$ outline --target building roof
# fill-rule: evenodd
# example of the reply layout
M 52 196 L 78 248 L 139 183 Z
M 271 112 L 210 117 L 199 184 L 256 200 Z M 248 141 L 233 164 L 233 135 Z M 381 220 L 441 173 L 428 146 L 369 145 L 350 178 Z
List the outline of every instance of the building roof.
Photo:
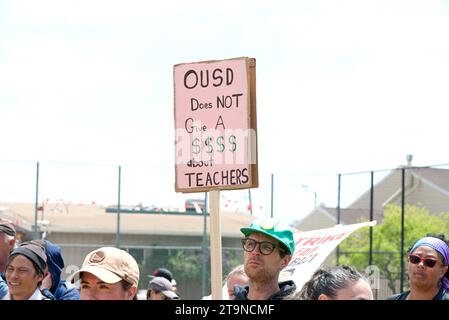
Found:
M 412 168 L 411 171 L 413 175 L 420 178 L 422 182 L 427 184 L 431 187 L 439 191 L 444 193 L 449 196 L 449 170 L 440 168 Z
M 360 209 L 340 208 L 340 222 L 345 225 L 350 224 L 360 223 L 363 218 L 365 222 L 370 220 L 370 209 Z M 331 216 L 335 218 L 335 221 L 337 221 L 337 208 L 329 207 L 323 207 L 322 209 L 328 212 Z M 379 210 L 373 210 L 373 220 L 380 222 L 383 217 L 383 211 Z
M 393 170 L 374 185 L 374 202 L 373 219 L 380 223 L 383 218 L 383 209 L 384 205 L 391 202 L 395 197 L 400 196 L 401 186 L 401 175 L 400 170 L 403 166 Z M 441 168 L 415 167 L 403 167 L 407 170 L 406 175 L 414 178 L 438 193 L 442 194 L 449 197 L 449 170 Z M 364 219 L 369 220 L 369 214 L 370 190 L 368 189 L 359 197 L 346 208 L 340 208 L 340 219 L 342 224 L 351 224 L 360 222 L 360 218 L 364 216 Z M 293 223 L 294 226 L 300 227 L 303 222 L 314 214 L 318 212 L 327 216 L 330 220 L 337 221 L 337 208 L 328 207 L 320 206 L 311 211 L 308 215 L 301 220 Z M 406 189 L 411 187 L 406 183 Z
M 77 204 L 67 204 L 63 206 L 56 204 L 46 204 L 42 218 L 42 211 L 38 211 L 38 219 L 44 227 L 39 230 L 51 232 L 74 233 L 115 233 L 117 225 L 117 213 L 106 212 L 106 208 L 99 205 Z M 203 234 L 204 222 L 204 217 L 198 214 L 190 215 L 185 213 L 173 214 L 154 213 L 150 214 L 136 213 L 121 213 L 120 218 L 120 230 L 122 234 L 159 235 L 184 235 L 199 236 Z M 35 203 L 2 203 L 0 210 L 0 217 L 9 218 L 18 227 L 32 232 L 34 223 Z M 249 225 L 256 218 L 247 214 L 232 212 L 220 212 L 222 237 L 241 237 L 240 227 Z M 210 218 L 208 216 L 207 221 L 208 231 Z
M 345 225 L 359 223 L 363 220 L 364 221 L 369 221 L 370 217 L 370 209 L 356 209 L 340 208 L 340 223 Z M 320 205 L 312 211 L 302 219 L 292 223 L 292 226 L 301 229 L 301 224 L 309 217 L 317 212 L 320 212 L 336 223 L 337 223 L 337 208 L 331 207 L 327 207 Z M 380 223 L 383 217 L 383 212 L 379 210 L 373 210 L 373 219 Z
M 394 169 L 374 185 L 375 201 L 374 208 L 382 204 L 382 206 L 390 201 L 395 194 L 398 195 L 401 189 L 401 169 L 406 168 L 406 176 L 411 176 L 417 179 L 427 185 L 434 190 L 449 197 L 449 170 L 441 168 L 415 167 L 399 167 Z M 370 193 L 370 189 L 368 189 L 350 204 L 347 206 L 350 208 L 355 208 L 366 207 L 369 202 Z

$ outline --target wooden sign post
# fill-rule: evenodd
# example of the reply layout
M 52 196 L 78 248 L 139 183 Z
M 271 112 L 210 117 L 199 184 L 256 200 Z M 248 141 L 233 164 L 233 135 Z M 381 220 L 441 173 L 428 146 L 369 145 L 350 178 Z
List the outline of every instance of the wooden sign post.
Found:
M 211 274 L 212 300 L 222 300 L 222 254 L 221 231 L 220 217 L 219 213 L 220 197 L 220 191 L 214 190 L 209 192 L 210 200 L 210 231 L 211 253 Z
M 221 251 L 221 237 L 219 207 L 220 190 L 244 189 L 258 187 L 257 144 L 255 59 L 246 57 L 224 60 L 179 64 L 174 66 L 175 161 L 175 192 L 210 192 L 210 214 L 212 299 L 221 299 L 222 276 Z

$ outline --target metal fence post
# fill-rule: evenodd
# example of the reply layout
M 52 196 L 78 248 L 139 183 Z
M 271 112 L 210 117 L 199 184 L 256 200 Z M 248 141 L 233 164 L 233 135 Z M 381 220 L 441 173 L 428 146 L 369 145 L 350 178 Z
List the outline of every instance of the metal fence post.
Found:
M 37 240 L 39 239 L 38 230 L 38 204 L 39 178 L 39 162 L 37 162 L 36 165 L 36 179 L 35 198 L 35 209 L 34 228 L 34 239 Z
M 274 214 L 273 210 L 274 204 L 274 175 L 272 172 L 271 177 L 271 218 L 273 218 Z
M 341 191 L 341 174 L 338 174 L 338 193 L 337 198 L 338 196 L 337 203 L 337 225 L 340 224 L 341 214 L 340 209 Z M 339 246 L 337 246 L 336 251 L 336 264 L 338 267 L 339 263 L 340 251 Z
M 121 198 L 121 167 L 119 164 L 118 171 L 118 194 L 117 213 L 117 221 L 116 240 L 116 245 L 115 243 L 116 248 L 120 248 L 120 218 L 121 202 L 120 204 Z
M 371 177 L 370 196 L 370 221 L 373 221 L 373 217 L 374 213 L 373 214 L 374 189 L 374 173 L 375 172 L 371 171 Z M 367 265 L 371 266 L 373 263 L 373 228 L 374 227 L 370 226 L 369 241 L 369 264 Z
M 248 189 L 249 206 L 250 212 L 251 217 L 253 214 L 252 202 L 251 193 L 251 189 Z
M 402 175 L 401 200 L 401 253 L 400 260 L 401 264 L 400 287 L 400 292 L 403 292 L 404 284 L 404 268 L 405 270 L 404 261 L 404 234 L 405 210 L 405 168 L 402 168 L 401 171 Z

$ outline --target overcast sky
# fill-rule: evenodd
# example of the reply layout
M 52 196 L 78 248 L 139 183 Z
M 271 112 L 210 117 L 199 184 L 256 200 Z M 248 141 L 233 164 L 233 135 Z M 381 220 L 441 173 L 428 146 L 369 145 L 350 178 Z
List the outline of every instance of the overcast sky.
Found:
M 261 216 L 270 213 L 270 172 L 276 175 L 277 214 L 287 221 L 309 212 L 313 204 L 313 190 L 318 193 L 318 201 L 336 205 L 336 173 L 391 168 L 405 163 L 405 154 L 414 154 L 414 165 L 449 163 L 447 112 L 449 104 L 449 1 L 445 0 L 294 0 L 162 1 L 65 1 L 8 1 L 0 0 L 0 160 L 28 160 L 26 188 L 32 196 L 34 174 L 32 161 L 107 165 L 93 167 L 114 176 L 116 165 L 135 165 L 153 168 L 142 186 L 130 195 L 127 202 L 151 204 L 154 185 L 164 194 L 174 194 L 173 64 L 247 56 L 257 59 L 257 101 L 259 162 L 261 188 L 252 191 Z M 88 188 L 80 187 L 70 195 L 64 194 L 65 183 L 58 183 L 59 193 L 52 191 L 57 183 L 47 169 L 47 189 L 41 189 L 51 197 L 93 200 Z M 3 185 L 1 201 L 7 201 L 8 195 L 23 193 L 21 187 L 12 191 Z M 0 165 L 0 173 L 7 177 L 11 163 L 2 161 Z M 92 183 L 93 192 L 100 198 L 99 184 Z M 114 179 L 110 178 L 110 194 L 115 195 Z M 246 191 L 238 193 L 240 198 L 247 196 Z M 305 183 L 311 192 L 302 191 Z M 280 183 L 293 178 L 294 183 Z M 230 191 L 226 197 L 238 194 Z

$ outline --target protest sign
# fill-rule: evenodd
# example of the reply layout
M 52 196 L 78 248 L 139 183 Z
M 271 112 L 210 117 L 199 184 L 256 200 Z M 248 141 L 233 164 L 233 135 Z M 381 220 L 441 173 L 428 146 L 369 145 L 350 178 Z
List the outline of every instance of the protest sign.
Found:
M 219 209 L 220 190 L 253 188 L 258 186 L 256 105 L 255 59 L 245 57 L 216 61 L 207 61 L 174 65 L 174 98 L 175 132 L 175 192 L 209 192 L 210 200 L 211 283 L 213 299 L 221 299 L 222 257 Z
M 374 226 L 376 221 L 347 225 L 337 225 L 331 228 L 321 229 L 303 232 L 298 232 L 294 234 L 295 244 L 295 251 L 290 262 L 286 268 L 284 268 L 280 275 L 280 280 L 286 280 L 290 279 L 294 281 L 297 287 L 297 291 L 301 289 L 305 282 L 307 282 L 333 250 L 346 238 L 352 233 L 360 228 L 368 226 Z
M 200 192 L 214 190 L 254 188 L 258 186 L 257 159 L 255 81 L 255 58 L 235 58 L 224 60 L 179 64 L 174 66 L 175 155 L 175 169 L 176 173 L 175 190 L 179 192 Z

